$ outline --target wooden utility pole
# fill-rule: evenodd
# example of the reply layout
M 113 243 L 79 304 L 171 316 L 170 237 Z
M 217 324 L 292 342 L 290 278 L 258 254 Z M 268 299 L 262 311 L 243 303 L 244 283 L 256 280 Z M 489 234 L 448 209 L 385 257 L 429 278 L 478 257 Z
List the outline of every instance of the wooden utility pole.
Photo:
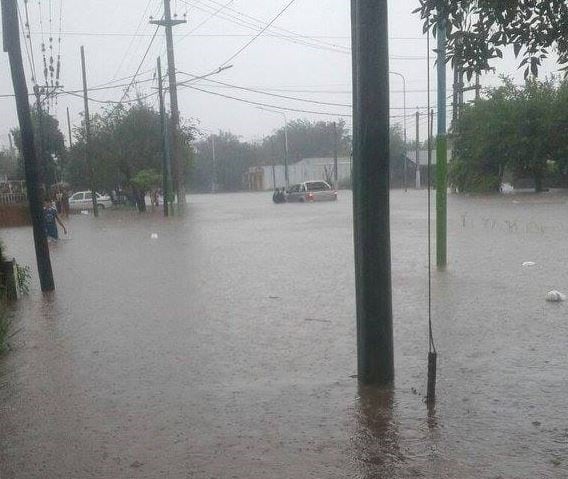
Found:
M 29 93 L 27 87 L 22 58 L 17 7 L 17 0 L 1 0 L 4 51 L 8 53 L 16 102 L 17 112 L 20 126 L 22 150 L 24 161 L 27 193 L 32 221 L 36 258 L 41 288 L 43 292 L 53 291 L 55 287 L 44 223 L 43 209 L 38 182 L 38 167 L 31 114 L 29 103 Z
M 161 65 L 161 59 L 159 56 L 157 60 L 158 82 L 159 103 L 161 124 L 162 144 L 163 156 L 162 173 L 163 183 L 162 187 L 163 191 L 163 212 L 165 217 L 169 217 L 169 210 L 170 188 L 171 181 L 170 176 L 170 147 L 168 139 L 167 124 L 167 119 L 165 109 L 163 90 L 163 81 Z
M 420 113 L 418 110 L 416 113 L 416 162 L 415 183 L 416 190 L 421 189 L 421 177 L 420 166 L 421 168 L 420 159 Z
M 337 123 L 335 122 L 333 123 L 334 133 L 334 186 L 335 190 L 338 190 L 338 136 Z
M 69 109 L 68 106 L 66 110 L 67 117 L 67 121 L 69 140 L 69 147 L 71 148 L 73 145 L 72 138 L 72 134 Z
M 89 178 L 92 197 L 92 201 L 94 216 L 98 218 L 98 210 L 96 192 L 94 181 L 94 170 L 91 155 L 91 135 L 90 122 L 89 105 L 87 84 L 86 71 L 84 48 L 85 47 L 81 46 L 81 59 L 83 83 L 84 101 L 85 132 L 85 155 Z
M 394 358 L 392 312 L 391 261 L 390 228 L 389 99 L 388 22 L 387 0 L 352 0 L 353 42 L 354 67 L 353 72 L 354 92 L 353 197 L 357 321 L 358 379 L 363 384 L 390 386 L 394 380 Z
M 179 139 L 180 117 L 177 90 L 177 84 L 175 62 L 172 27 L 181 24 L 186 23 L 186 20 L 176 19 L 172 20 L 170 0 L 164 0 L 164 20 L 151 20 L 151 24 L 165 26 L 167 50 L 168 71 L 172 127 L 171 132 L 171 152 L 173 171 L 173 178 L 174 188 L 177 195 L 178 206 L 183 210 L 186 204 L 185 187 L 185 173 L 184 162 L 179 147 Z

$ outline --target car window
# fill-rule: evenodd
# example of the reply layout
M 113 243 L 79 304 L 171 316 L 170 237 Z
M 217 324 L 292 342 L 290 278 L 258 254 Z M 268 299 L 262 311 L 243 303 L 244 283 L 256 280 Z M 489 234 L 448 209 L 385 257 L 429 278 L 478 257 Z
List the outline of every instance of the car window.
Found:
M 85 193 L 85 199 L 87 200 L 91 200 L 92 198 L 92 193 Z
M 84 194 L 82 193 L 77 193 L 70 198 L 73 200 L 82 200 L 84 196 Z
M 289 189 L 289 193 L 295 193 L 299 192 L 300 188 L 300 185 L 294 185 Z
M 323 182 L 314 182 L 312 183 L 308 183 L 308 191 L 326 191 L 330 190 L 330 186 L 327 183 Z

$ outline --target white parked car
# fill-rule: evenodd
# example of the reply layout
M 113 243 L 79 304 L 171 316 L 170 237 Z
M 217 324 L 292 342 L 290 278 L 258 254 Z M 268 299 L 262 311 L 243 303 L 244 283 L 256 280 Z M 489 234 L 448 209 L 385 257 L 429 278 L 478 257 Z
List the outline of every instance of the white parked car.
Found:
M 92 193 L 89 191 L 84 191 L 82 192 L 78 192 L 72 195 L 69 200 L 69 206 L 71 210 L 93 210 Z M 105 195 L 101 195 L 98 193 L 96 193 L 97 197 L 97 207 L 100 209 L 110 208 L 112 205 L 112 201 L 110 196 Z

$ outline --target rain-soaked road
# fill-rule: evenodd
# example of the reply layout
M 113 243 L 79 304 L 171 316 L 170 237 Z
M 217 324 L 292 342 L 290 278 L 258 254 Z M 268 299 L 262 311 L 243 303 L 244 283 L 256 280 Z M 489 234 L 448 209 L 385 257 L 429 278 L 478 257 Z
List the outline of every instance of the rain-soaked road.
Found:
M 397 382 L 393 394 L 357 389 L 356 371 L 351 208 L 350 195 L 343 192 L 338 203 L 273 205 L 269 194 L 192 196 L 188 218 L 165 221 L 157 214 L 139 216 L 132 212 L 107 212 L 97 221 L 81 215 L 70 219 L 71 237 L 51 249 L 58 291 L 43 299 L 34 282 L 32 294 L 17 306 L 13 350 L 0 361 L 0 478 L 237 478 L 241 479 L 338 478 L 568 478 L 567 349 L 567 304 L 547 304 L 543 298 L 550 288 L 568 292 L 568 198 L 556 195 L 450 199 L 449 269 L 433 278 L 435 336 L 439 352 L 437 408 L 429 413 L 423 403 L 427 354 L 425 194 L 393 192 L 393 275 Z M 34 264 L 30 229 L 0 230 L 9 251 L 23 263 Z M 523 261 L 535 261 L 534 267 L 521 267 Z

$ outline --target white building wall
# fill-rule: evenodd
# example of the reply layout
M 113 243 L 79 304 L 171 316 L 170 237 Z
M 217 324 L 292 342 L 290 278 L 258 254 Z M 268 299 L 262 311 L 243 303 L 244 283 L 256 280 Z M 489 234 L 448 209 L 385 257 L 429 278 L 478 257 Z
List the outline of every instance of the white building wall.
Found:
M 317 158 L 313 159 L 306 159 L 294 164 L 289 165 L 289 185 L 310 181 L 325 180 L 326 176 L 326 169 L 333 176 L 334 161 L 333 158 Z M 280 188 L 285 186 L 285 170 L 284 165 L 262 166 L 264 171 L 263 178 L 263 190 L 273 190 L 275 187 Z M 338 181 L 343 182 L 348 181 L 351 177 L 351 163 L 349 158 L 342 158 L 338 160 Z M 274 177 L 276 181 L 274 185 Z

